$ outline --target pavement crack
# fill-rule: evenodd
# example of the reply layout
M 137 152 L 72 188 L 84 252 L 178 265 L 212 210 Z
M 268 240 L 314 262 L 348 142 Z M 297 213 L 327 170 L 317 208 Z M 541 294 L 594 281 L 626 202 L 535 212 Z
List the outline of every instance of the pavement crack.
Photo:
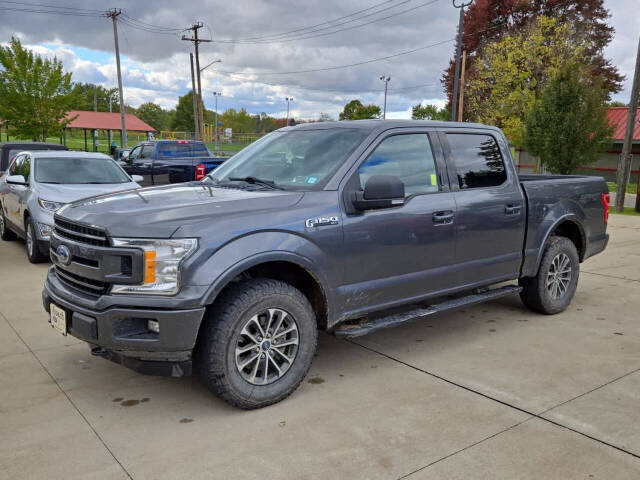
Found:
M 129 479 L 134 480 L 131 475 L 109 447 L 101 436 L 71 398 L 69 394 L 65 391 L 56 379 L 43 363 L 32 348 L 27 343 L 11 323 L 1 311 L 0 315 L 5 321 L 29 351 L 65 397 L 93 432 L 96 437 L 101 443 L 114 460 L 120 467 Z
M 640 282 L 640 280 L 636 279 L 633 279 L 625 277 L 619 277 L 619 276 L 602 273 L 596 272 L 591 272 L 583 270 L 581 270 L 580 273 L 585 273 L 587 274 L 601 276 L 609 278 L 619 279 L 619 280 L 635 282 Z
M 543 421 L 570 431 L 634 457 L 640 459 L 640 455 L 573 428 L 565 425 L 553 420 L 542 416 L 547 410 L 541 413 L 535 413 L 524 408 L 519 407 L 515 405 L 454 381 L 445 377 L 410 364 L 392 356 L 351 340 L 345 340 L 364 349 L 382 356 L 388 359 L 457 387 L 513 409 L 530 416 L 526 421 L 536 418 Z M 459 452 L 454 452 L 423 467 L 418 471 Z M 610 383 L 640 370 L 639 369 L 627 373 L 618 378 L 611 381 Z M 607 384 L 595 388 L 591 391 L 604 387 Z M 518 425 L 514 425 L 504 430 L 506 431 Z M 575 398 L 585 395 L 590 392 L 586 392 Z M 500 435 L 502 432 L 498 432 L 492 436 Z M 551 407 L 556 408 L 562 404 Z M 488 440 L 490 437 L 479 442 Z M 474 446 L 470 445 L 464 449 Z

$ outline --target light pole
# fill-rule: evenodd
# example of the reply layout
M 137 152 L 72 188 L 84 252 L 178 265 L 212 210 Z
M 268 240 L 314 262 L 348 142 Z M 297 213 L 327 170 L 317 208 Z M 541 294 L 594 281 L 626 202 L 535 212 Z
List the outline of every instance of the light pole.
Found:
M 289 124 L 289 104 L 291 101 L 292 103 L 294 99 L 291 97 L 286 97 L 285 99 L 287 103 L 287 108 L 286 121 L 286 125 L 284 126 L 288 126 Z
M 217 152 L 218 148 L 218 96 L 222 96 L 222 92 L 218 92 L 214 91 L 213 94 L 215 98 L 215 114 L 214 127 L 215 149 Z
M 451 121 L 456 121 L 457 117 L 459 88 L 460 86 L 460 70 L 461 56 L 463 32 L 464 12 L 464 8 L 473 2 L 470 0 L 465 3 L 457 4 L 456 0 L 452 0 L 453 7 L 460 9 L 458 31 L 457 39 L 456 58 L 454 84 L 454 89 L 452 102 Z
M 201 85 L 200 78 L 203 71 L 212 65 L 216 63 L 220 63 L 223 61 L 221 59 L 217 59 L 209 63 L 203 67 L 199 68 L 198 56 L 197 51 L 197 40 L 195 44 L 196 48 L 196 65 L 198 69 L 197 73 L 198 87 L 198 98 L 199 102 L 198 109 L 198 114 L 199 132 L 200 140 L 204 140 L 204 105 L 202 95 Z
M 383 115 L 383 119 L 386 119 L 386 110 L 387 98 L 388 82 L 392 79 L 390 78 L 392 77 L 383 75 L 379 77 L 380 80 L 385 82 L 384 98 Z

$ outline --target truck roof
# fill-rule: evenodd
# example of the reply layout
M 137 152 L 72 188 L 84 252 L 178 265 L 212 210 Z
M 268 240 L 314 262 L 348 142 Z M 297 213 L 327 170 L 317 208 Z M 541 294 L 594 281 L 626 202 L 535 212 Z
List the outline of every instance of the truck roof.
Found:
M 365 120 L 349 120 L 307 123 L 286 127 L 279 129 L 283 131 L 315 129 L 340 128 L 356 128 L 370 131 L 379 130 L 387 130 L 393 128 L 403 128 L 428 126 L 431 127 L 454 128 L 472 128 L 495 129 L 497 128 L 477 123 L 443 121 L 423 120 L 405 120 L 401 119 L 395 120 L 369 119 Z

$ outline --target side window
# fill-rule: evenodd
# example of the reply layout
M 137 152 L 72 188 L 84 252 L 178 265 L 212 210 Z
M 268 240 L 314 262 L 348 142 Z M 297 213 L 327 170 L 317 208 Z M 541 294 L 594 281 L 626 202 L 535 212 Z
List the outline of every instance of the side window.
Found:
M 435 160 L 427 133 L 403 134 L 389 137 L 382 141 L 359 168 L 359 172 L 361 187 L 364 188 L 367 180 L 374 175 L 393 175 L 399 178 L 405 185 L 405 196 L 434 192 L 439 190 L 437 179 Z
M 447 134 L 447 138 L 450 148 L 457 175 L 459 187 L 465 189 L 489 187 L 501 185 L 507 179 L 505 167 L 501 153 L 495 140 L 491 135 L 475 134 Z
M 22 162 L 21 166 L 19 168 L 17 173 L 23 175 L 23 178 L 24 176 L 26 182 L 29 182 L 30 172 L 30 167 L 31 159 L 29 155 L 25 155 Z
M 141 146 L 137 146 L 132 149 L 129 155 L 129 159 L 132 161 L 136 160 L 140 155 L 142 147 Z
M 140 157 L 142 159 L 149 159 L 153 157 L 154 147 L 153 145 L 144 145 L 141 152 Z
M 8 171 L 8 175 L 14 175 L 19 174 L 18 169 L 22 162 L 23 158 L 23 156 L 16 156 L 10 165 Z

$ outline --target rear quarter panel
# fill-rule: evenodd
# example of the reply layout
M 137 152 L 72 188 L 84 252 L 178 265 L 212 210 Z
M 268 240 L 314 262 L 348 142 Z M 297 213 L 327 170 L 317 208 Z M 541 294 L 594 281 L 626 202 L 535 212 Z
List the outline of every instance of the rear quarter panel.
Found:
M 522 175 L 520 179 L 527 199 L 527 226 L 522 276 L 532 276 L 536 274 L 547 239 L 558 226 L 566 221 L 574 222 L 581 230 L 584 249 L 581 261 L 603 249 L 607 239 L 602 200 L 602 194 L 609 191 L 603 177 L 550 175 Z

